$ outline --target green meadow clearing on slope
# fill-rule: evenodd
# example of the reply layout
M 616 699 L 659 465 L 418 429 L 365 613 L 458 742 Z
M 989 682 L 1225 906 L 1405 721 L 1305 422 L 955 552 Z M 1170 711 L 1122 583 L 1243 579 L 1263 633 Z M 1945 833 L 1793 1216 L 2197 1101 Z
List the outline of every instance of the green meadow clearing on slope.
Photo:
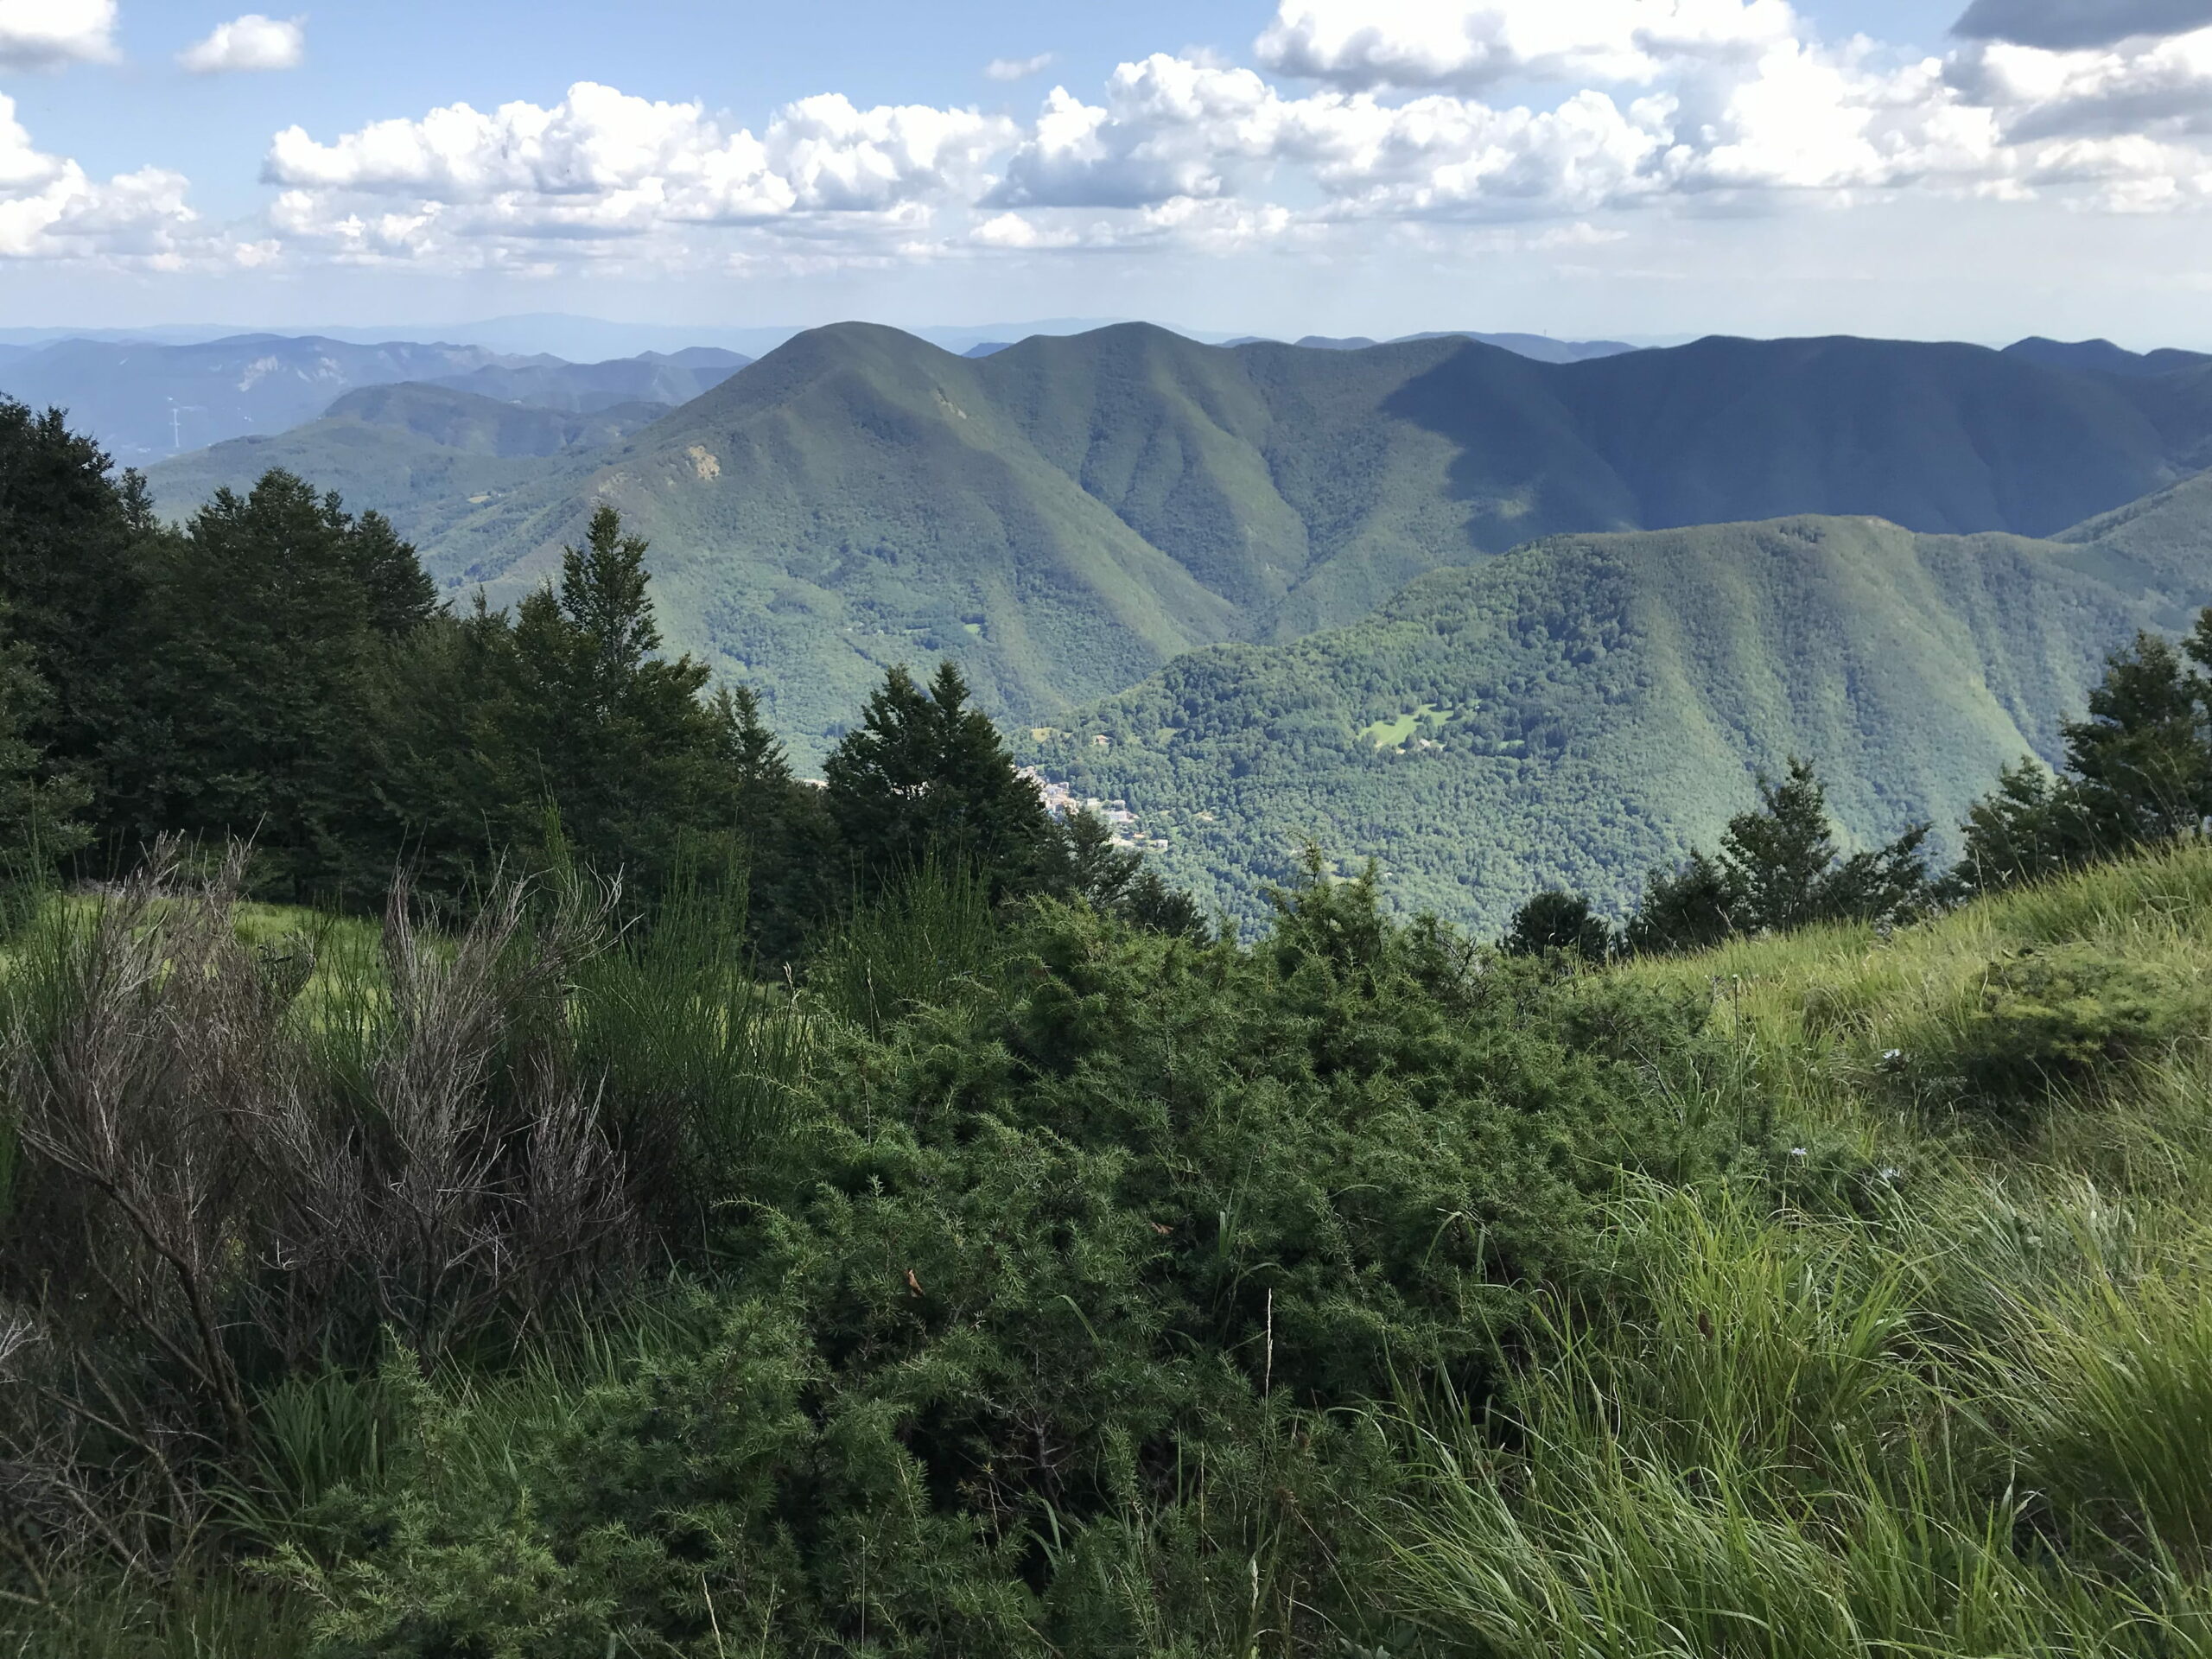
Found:
M 1803 519 L 1542 541 L 1477 567 L 1427 575 L 1361 622 L 1281 646 L 1225 645 L 1179 659 L 1137 687 L 1065 719 L 1051 737 L 1019 747 L 1078 796 L 1125 800 L 1173 876 L 1233 917 L 1262 918 L 1262 885 L 1285 875 L 1308 842 L 1326 848 L 1347 874 L 1374 857 L 1398 901 L 1493 931 L 1531 891 L 1554 883 L 1586 891 L 1618 912 L 1652 867 L 1675 860 L 1750 800 L 1754 775 L 1802 755 L 1816 764 L 1843 824 L 1864 842 L 1889 838 L 1914 820 L 1934 820 L 1942 843 L 2000 766 L 2030 753 L 2055 757 L 2057 727 L 2137 628 L 2173 632 L 2212 592 L 2204 512 L 2212 481 L 2200 478 L 2059 540 L 1915 536 L 1869 518 Z
M 168 1575 L 124 1573 L 98 1540 L 0 1606 L 11 1649 L 64 1658 L 758 1653 L 1694 1656 L 2161 1658 L 2212 1651 L 2212 1230 L 2197 1200 L 2212 1167 L 2212 849 L 2152 853 L 1890 933 L 1841 927 L 1581 976 L 1500 963 L 1387 919 L 1360 886 L 1305 888 L 1269 938 L 1243 948 L 1145 939 L 1061 906 L 994 918 L 944 886 L 873 913 L 791 988 L 749 988 L 707 933 L 674 915 L 576 969 L 565 1018 L 626 1136 L 650 1101 L 690 1127 L 641 1169 L 706 1180 L 649 1188 L 709 1232 L 611 1302 L 547 1303 L 543 1325 L 456 1327 L 413 1297 L 381 1338 L 340 1307 L 250 1369 L 244 1446 L 181 1456 L 181 1492 L 127 1484 L 128 1446 L 81 1445 L 99 1464 L 10 1464 L 12 1542 L 61 1529 L 41 1478 L 126 1479 L 118 1523 L 162 1558 L 169 1504 L 207 1506 Z M 337 940 L 288 1010 L 251 994 L 275 1049 L 384 1094 L 432 1059 L 407 1010 L 470 1006 L 472 983 L 524 995 L 564 924 L 551 912 L 499 976 L 466 939 L 387 958 Z M 16 1022 L 54 992 L 53 950 L 208 949 L 213 984 L 273 957 L 224 956 L 225 913 L 187 890 L 95 946 L 96 899 L 16 939 L 0 967 Z M 912 960 L 917 928 L 935 960 L 861 1008 L 841 991 Z M 323 932 L 308 912 L 241 917 L 264 946 Z M 556 1056 L 518 1006 L 503 1020 L 521 1074 Z M 18 1225 L 55 1201 L 29 1160 L 11 1184 Z M 24 1382 L 54 1376 L 19 1347 L 0 1395 L 16 1413 Z M 285 1201 L 267 1190 L 227 1224 L 251 1241 Z M 132 1409 L 192 1409 L 118 1375 Z
M 1541 537 L 1814 513 L 1879 515 L 1919 532 L 2047 534 L 2149 493 L 2212 460 L 2212 370 L 2128 376 L 2071 370 L 1973 346 L 1851 340 L 1706 342 L 1572 364 L 1541 364 L 1465 340 L 1435 338 L 1345 353 L 1263 344 L 1215 348 L 1136 325 L 1025 341 L 980 360 L 959 358 L 892 329 L 848 324 L 807 333 L 650 427 L 602 449 L 496 467 L 481 457 L 342 419 L 155 468 L 157 498 L 187 506 L 218 482 L 241 488 L 276 461 L 395 518 L 443 580 L 508 601 L 543 580 L 601 502 L 651 539 L 668 637 L 759 690 L 772 724 L 810 761 L 887 666 L 951 657 L 995 715 L 1010 726 L 1057 723 L 1066 709 L 1127 688 L 1180 652 L 1227 640 L 1282 641 L 1354 621 L 1428 569 L 1466 564 Z

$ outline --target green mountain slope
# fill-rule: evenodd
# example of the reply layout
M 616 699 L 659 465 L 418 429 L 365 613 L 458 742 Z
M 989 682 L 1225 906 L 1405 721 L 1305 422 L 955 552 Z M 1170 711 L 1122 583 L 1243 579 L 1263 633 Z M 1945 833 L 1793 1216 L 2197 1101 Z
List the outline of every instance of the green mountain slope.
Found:
M 523 403 L 571 411 L 595 412 L 639 401 L 672 406 L 691 400 L 753 360 L 739 353 L 712 347 L 691 347 L 671 353 L 653 352 L 595 363 L 569 363 L 556 359 L 489 365 L 467 372 L 433 378 L 433 383 L 505 402 Z
M 810 749 L 855 709 L 888 663 L 957 656 L 994 710 L 1020 720 L 1126 685 L 1174 654 L 1236 632 L 1239 609 L 1051 463 L 982 379 L 985 371 L 1025 348 L 969 361 L 887 329 L 854 326 L 806 334 L 612 452 L 524 496 L 490 505 L 434 546 L 443 563 L 505 597 L 544 577 L 590 504 L 611 500 L 654 544 L 656 592 L 673 642 L 710 649 L 726 667 L 760 684 L 779 726 Z
M 1259 892 L 1311 839 L 1348 863 L 1378 858 L 1397 899 L 1489 928 L 1541 884 L 1562 881 L 1620 905 L 1648 868 L 1705 840 L 1749 799 L 1752 772 L 1799 753 L 1819 765 L 1843 823 L 1869 838 L 1926 817 L 1946 827 L 2023 751 L 2052 752 L 2057 721 L 2079 711 L 2107 652 L 2141 625 L 2171 626 L 2212 595 L 2212 520 L 2198 512 L 2193 552 L 2178 540 L 2188 502 L 2212 493 L 2198 481 L 2068 542 L 1915 535 L 1874 518 L 1802 518 L 1655 532 L 1548 538 L 1478 567 L 1426 575 L 1367 620 L 1285 646 L 1224 646 L 1185 658 L 1026 749 L 1077 795 L 1126 802 L 1173 873 L 1236 914 L 1256 914 Z M 2176 537 L 2142 556 L 2126 544 L 2159 522 Z
M 963 359 L 890 328 L 845 324 L 803 334 L 680 409 L 608 447 L 554 452 L 507 471 L 336 422 L 162 471 L 164 503 L 245 473 L 263 454 L 395 514 L 448 581 L 508 600 L 546 577 L 595 504 L 612 501 L 652 543 L 670 640 L 753 681 L 804 760 L 817 756 L 887 664 L 954 657 L 1001 718 L 1027 727 L 1133 683 L 1182 652 L 1225 640 L 1283 642 L 1359 619 L 1425 571 L 1472 563 L 1541 537 L 1819 513 L 1877 514 L 1920 532 L 2049 534 L 2159 490 L 2212 460 L 2212 371 L 2106 373 L 1965 346 L 1854 340 L 1735 340 L 1550 364 L 1457 336 L 1351 350 L 1205 346 L 1142 325 L 1028 340 L 982 359 Z M 448 435 L 428 416 L 399 423 L 415 438 Z
M 611 500 L 652 541 L 671 638 L 754 681 L 803 753 L 817 753 L 887 663 L 953 656 L 1001 716 L 1022 726 L 1126 684 L 1192 646 L 1235 639 L 1283 641 L 1354 620 L 1427 570 L 1472 563 L 1545 535 L 1751 519 L 1796 512 L 1875 513 L 1920 531 L 2050 533 L 2163 487 L 2212 457 L 2212 378 L 2191 371 L 2155 377 L 2072 370 L 1972 346 L 1860 340 L 1732 340 L 1552 365 L 1457 337 L 1337 352 L 1266 344 L 1212 348 L 1141 325 L 1029 340 L 982 359 L 961 359 L 889 328 L 843 324 L 803 335 L 614 449 L 565 463 L 439 528 L 429 550 L 443 572 L 507 596 L 543 578 L 592 505 Z

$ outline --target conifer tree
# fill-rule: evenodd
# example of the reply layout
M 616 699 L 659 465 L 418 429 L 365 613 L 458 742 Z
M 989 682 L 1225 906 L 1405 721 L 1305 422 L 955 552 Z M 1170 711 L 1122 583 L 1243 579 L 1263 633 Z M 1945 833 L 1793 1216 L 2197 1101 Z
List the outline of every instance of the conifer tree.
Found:
M 542 588 L 519 602 L 505 649 L 509 681 L 486 741 L 497 753 L 496 811 L 513 840 L 528 840 L 527 823 L 551 805 L 575 855 L 602 872 L 623 870 L 647 885 L 672 868 L 687 836 L 733 827 L 732 733 L 726 715 L 702 698 L 710 671 L 687 655 L 665 660 L 648 589 L 645 539 L 624 534 L 617 510 L 602 505 L 590 521 L 584 548 L 564 547 L 560 586 Z
M 1034 782 L 1019 773 L 989 718 L 969 703 L 969 688 L 953 664 L 946 661 L 925 690 L 903 667 L 893 668 L 864 709 L 861 725 L 843 738 L 826 762 L 825 805 L 842 845 L 864 884 L 880 885 L 935 860 L 972 868 L 988 880 L 995 895 L 1039 885 L 1048 874 L 1056 831 Z
M 90 800 L 90 790 L 72 772 L 46 776 L 40 749 L 27 735 L 50 708 L 54 695 L 39 673 L 32 648 L 17 639 L 0 644 L 0 888 L 41 874 L 85 844 L 91 835 L 79 817 Z M 0 610 L 0 627 L 4 627 L 5 613 Z
M 1592 963 L 1604 961 L 1614 947 L 1612 925 L 1596 913 L 1586 894 L 1550 889 L 1535 895 L 1520 907 L 1500 945 L 1508 955 L 1537 957 L 1556 952 L 1568 954 Z
M 1997 789 L 1972 808 L 1963 828 L 1965 854 L 1946 883 L 1954 897 L 2009 887 L 2162 840 L 2199 832 L 2212 816 L 2212 609 L 2206 610 L 2180 648 L 2146 632 L 2108 659 L 2105 677 L 2091 694 L 2087 715 L 2063 726 L 2063 769 L 2055 779 L 2031 756 L 2001 773 Z
M 126 857 L 162 833 L 253 838 L 266 892 L 289 898 L 334 897 L 351 887 L 378 890 L 390 872 L 356 868 L 364 826 L 380 814 L 368 763 L 372 683 L 382 669 L 386 628 L 416 626 L 431 598 L 410 549 L 379 519 L 365 527 L 296 476 L 271 470 L 245 496 L 220 489 L 180 533 L 149 535 L 141 553 L 145 590 L 128 687 L 133 709 L 104 757 L 111 790 L 107 826 Z
M 1735 930 L 1738 919 L 1734 885 L 1719 861 L 1694 849 L 1682 865 L 1673 870 L 1656 870 L 1649 876 L 1641 900 L 1623 932 L 1625 947 L 1635 954 L 1663 954 L 1706 949 L 1722 942 Z
M 48 690 L 22 704 L 23 738 L 41 753 L 37 770 L 43 778 L 99 780 L 105 749 L 113 741 L 128 705 L 125 668 L 143 652 L 136 634 L 141 587 L 137 550 L 155 528 L 143 480 L 135 473 L 115 478 L 109 457 L 89 438 L 69 430 L 61 410 L 35 413 L 21 403 L 0 397 L 0 603 L 7 606 L 10 634 Z
M 1783 932 L 1826 921 L 1899 921 L 1930 900 L 1931 887 L 1922 850 L 1929 828 L 1920 823 L 1884 847 L 1841 857 L 1827 810 L 1824 791 L 1809 764 L 1793 758 L 1782 780 L 1758 779 L 1760 805 L 1729 820 L 1717 858 L 1695 850 L 1678 870 L 1654 872 L 1625 935 L 1630 949 L 1641 952 L 1681 951 L 1707 947 L 1732 935 Z

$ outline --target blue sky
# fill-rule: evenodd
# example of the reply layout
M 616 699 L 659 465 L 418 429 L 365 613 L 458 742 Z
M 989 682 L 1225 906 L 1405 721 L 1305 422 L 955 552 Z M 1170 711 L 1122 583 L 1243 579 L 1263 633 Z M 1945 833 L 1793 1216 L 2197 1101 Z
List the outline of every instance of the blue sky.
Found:
M 0 310 L 8 324 L 423 324 L 539 309 L 741 327 L 866 315 L 908 325 L 1127 314 L 1224 330 L 1384 334 L 1452 326 L 1602 335 L 1845 331 L 1997 339 L 2031 331 L 2212 346 L 2202 272 L 2212 270 L 2212 0 L 1980 0 L 1973 41 L 1951 33 L 1961 0 L 1282 0 L 1276 4 L 741 3 L 632 0 L 618 9 L 537 0 L 329 0 L 254 15 L 189 0 L 0 0 L 0 84 L 15 125 L 0 132 Z

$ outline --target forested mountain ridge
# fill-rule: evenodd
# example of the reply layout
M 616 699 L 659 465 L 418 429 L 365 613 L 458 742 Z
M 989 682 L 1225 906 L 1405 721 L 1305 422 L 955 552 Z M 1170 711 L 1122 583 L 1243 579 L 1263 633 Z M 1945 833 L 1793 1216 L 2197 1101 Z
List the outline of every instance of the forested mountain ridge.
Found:
M 430 383 L 506 402 L 588 414 L 640 403 L 672 407 L 692 400 L 753 360 L 741 353 L 714 347 L 691 347 L 673 353 L 651 352 L 593 363 L 579 363 L 549 358 L 486 365 L 472 372 L 436 378 Z
M 1801 754 L 1818 766 L 1842 823 L 1869 841 L 1929 818 L 1947 834 L 2000 766 L 2031 751 L 2054 755 L 2058 727 L 2137 627 L 2177 628 L 2212 594 L 2212 479 L 2201 479 L 2060 540 L 1916 535 L 1874 518 L 1804 518 L 1660 531 L 1549 537 L 1478 566 L 1425 575 L 1368 619 L 1283 646 L 1229 645 L 1192 655 L 1021 747 L 1078 796 L 1124 800 L 1173 875 L 1236 915 L 1258 915 L 1262 885 L 1282 877 L 1309 840 L 1352 870 L 1371 855 L 1400 902 L 1492 928 L 1529 893 L 1552 882 L 1583 889 L 1618 909 L 1646 871 L 1705 840 L 1750 798 L 1752 773 Z
M 652 538 L 671 639 L 758 685 L 772 718 L 804 755 L 818 753 L 887 664 L 950 656 L 1001 718 L 1027 726 L 1131 683 L 1182 651 L 1230 639 L 1283 640 L 1357 620 L 1425 570 L 1476 561 L 1542 536 L 1745 520 L 1799 513 L 1878 514 L 1919 532 L 2050 534 L 2175 482 L 2212 457 L 2212 371 L 2107 374 L 1974 346 L 1842 339 L 1766 341 L 1719 339 L 1568 364 L 1545 364 L 1458 337 L 1333 352 L 1265 344 L 1214 348 L 1141 324 L 1027 340 L 983 359 L 962 359 L 892 329 L 854 323 L 809 332 L 626 441 L 594 454 L 550 460 L 524 484 L 401 523 L 445 579 L 506 601 L 541 582 L 594 505 L 611 502 Z

